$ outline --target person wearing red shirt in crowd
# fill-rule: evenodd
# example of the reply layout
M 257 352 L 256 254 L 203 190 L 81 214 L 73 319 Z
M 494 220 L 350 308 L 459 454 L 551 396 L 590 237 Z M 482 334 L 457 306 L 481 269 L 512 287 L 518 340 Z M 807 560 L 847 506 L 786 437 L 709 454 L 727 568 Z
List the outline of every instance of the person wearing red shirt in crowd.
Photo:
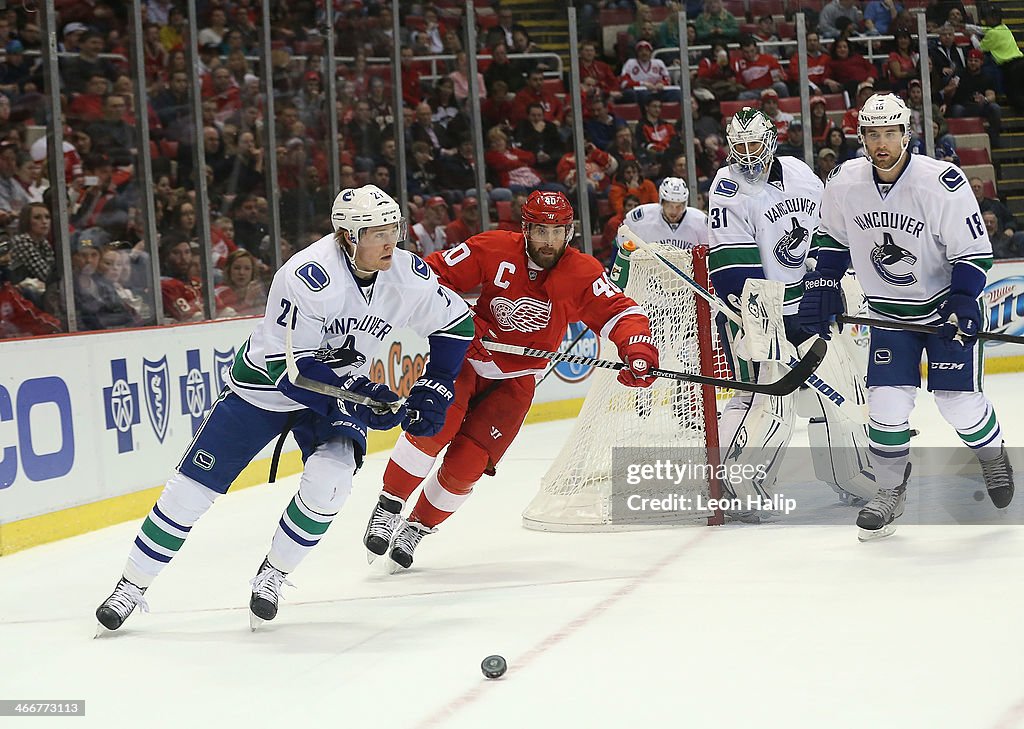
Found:
M 601 195 L 607 191 L 611 183 L 612 178 L 618 166 L 617 160 L 606 152 L 600 149 L 587 139 L 584 148 L 586 152 L 584 163 L 586 177 L 591 188 Z M 576 166 L 575 153 L 571 151 L 563 155 L 558 163 L 556 174 L 558 180 L 572 190 L 575 186 Z
M 574 210 L 562 194 L 534 191 L 524 206 L 522 232 L 488 231 L 426 259 L 444 286 L 461 293 L 480 289 L 474 308 L 477 337 L 466 354 L 466 361 L 454 385 L 454 400 L 441 431 L 433 437 L 400 437 L 384 474 L 384 486 L 363 538 L 370 557 L 390 552 L 390 559 L 405 569 L 411 566 L 417 544 L 462 505 L 484 473 L 492 473 L 518 433 L 533 400 L 538 376 L 547 364 L 546 359 L 488 352 L 479 341 L 484 337 L 508 344 L 555 351 L 563 340 L 568 322 L 581 320 L 595 332 L 612 341 L 626 366 L 618 375 L 619 382 L 629 387 L 649 387 L 656 379 L 649 373 L 660 361 L 645 311 L 610 282 L 599 262 L 567 245 L 573 236 Z M 422 484 L 422 491 L 406 522 L 400 515 L 404 506 Z M 438 454 L 448 447 L 439 470 L 431 474 Z
M 86 92 L 75 95 L 68 107 L 67 115 L 70 122 L 84 122 L 89 123 L 102 121 L 104 114 L 104 99 L 110 88 L 110 83 L 105 74 L 97 72 L 91 75 L 86 83 Z
M 659 154 L 665 151 L 671 143 L 676 133 L 673 125 L 661 119 L 662 102 L 653 97 L 647 104 L 644 111 L 644 117 L 639 127 L 638 134 L 642 147 L 652 154 Z
M 828 136 L 832 129 L 837 128 L 834 122 L 827 116 L 826 103 L 825 99 L 821 96 L 815 96 L 810 98 L 810 105 L 811 123 L 808 130 L 805 127 L 805 133 L 810 133 L 812 137 L 812 142 L 815 149 L 825 146 Z
M 865 81 L 858 85 L 856 95 L 855 106 L 847 111 L 842 119 L 841 128 L 845 135 L 857 135 L 859 128 L 859 112 L 868 98 L 875 93 L 875 88 L 873 83 L 869 81 Z
M 735 100 L 740 92 L 744 90 L 743 86 L 736 81 L 734 69 L 730 62 L 730 55 L 725 44 L 717 41 L 712 45 L 709 54 L 701 58 L 698 64 L 695 87 L 709 90 L 718 100 Z
M 741 57 L 732 63 L 736 79 L 746 90 L 739 93 L 738 99 L 743 100 L 759 99 L 763 89 L 772 88 L 781 96 L 788 96 L 789 90 L 784 81 L 785 75 L 777 57 L 760 52 L 755 39 L 748 34 L 740 38 Z
M 833 45 L 831 66 L 833 78 L 843 86 L 852 96 L 858 85 L 866 81 L 875 82 L 877 74 L 877 70 L 873 64 L 865 58 L 862 54 L 852 51 L 848 40 L 844 38 L 837 38 Z
M 597 58 L 598 48 L 597 42 L 592 40 L 584 40 L 580 46 L 580 56 L 579 60 L 580 78 L 582 84 L 588 78 L 593 78 L 604 97 L 618 100 L 622 95 L 618 79 L 611 67 L 606 63 Z
M 221 121 L 236 112 L 241 110 L 241 90 L 233 78 L 229 69 L 224 66 L 219 66 L 213 70 L 209 76 L 209 86 L 204 82 L 203 99 L 213 99 L 217 105 L 216 119 Z
M 12 258 L 11 253 L 11 242 L 6 239 L 0 239 L 0 339 L 5 338 L 46 335 L 61 332 L 61 326 L 58 320 L 41 310 L 22 294 L 18 287 L 11 283 L 9 272 Z
M 486 99 L 481 105 L 481 117 L 486 128 L 498 126 L 512 127 L 512 120 L 515 116 L 515 106 L 508 98 L 508 84 L 503 80 L 498 79 L 494 81 L 489 90 Z
M 160 246 L 161 264 L 161 289 L 164 313 L 167 320 L 181 322 L 202 320 L 204 316 L 201 286 L 200 282 L 189 274 L 193 256 L 190 242 L 184 235 L 177 233 L 169 233 L 162 237 Z
M 242 316 L 263 315 L 268 294 L 258 276 L 258 262 L 252 254 L 243 249 L 238 249 L 229 254 L 224 270 L 224 283 L 215 289 L 215 298 L 218 318 Z
M 518 192 L 513 195 L 511 203 L 511 213 L 510 220 L 499 220 L 497 229 L 502 230 L 516 232 L 520 232 L 522 228 L 522 210 L 523 206 L 528 200 L 529 194 L 525 192 Z
M 839 93 L 843 91 L 843 85 L 832 78 L 831 56 L 822 50 L 819 34 L 815 31 L 809 31 L 806 36 L 807 54 L 807 66 L 808 80 L 812 93 L 820 94 L 831 93 Z M 789 80 L 795 90 L 799 92 L 799 86 L 801 66 L 799 53 L 794 52 L 790 59 L 789 69 Z
M 416 66 L 414 52 L 411 47 L 406 46 L 401 49 L 402 96 L 404 104 L 414 108 L 423 100 L 424 96 L 420 85 L 421 74 Z
M 639 41 L 635 47 L 635 57 L 627 60 L 623 66 L 620 78 L 620 87 L 622 91 L 622 101 L 629 103 L 635 102 L 644 105 L 648 99 L 654 97 L 665 99 L 664 87 L 670 85 L 671 81 L 667 67 L 660 59 L 652 59 L 653 47 L 648 41 Z
M 614 244 L 618 230 L 624 221 L 627 214 L 642 203 L 637 195 L 630 193 L 621 200 L 622 212 L 617 212 L 610 217 L 603 228 L 600 247 L 595 246 L 593 254 L 607 269 L 612 262 L 612 255 L 615 250 Z M 658 202 L 657 190 L 655 189 L 654 202 Z M 654 185 L 648 180 L 644 180 L 649 184 Z
M 560 126 L 563 122 L 566 110 L 562 102 L 553 94 L 543 89 L 544 76 L 542 70 L 534 69 L 529 73 L 526 84 L 516 95 L 513 102 L 515 118 L 511 121 L 517 123 L 527 117 L 530 104 L 540 104 L 544 111 L 544 120 Z
M 498 186 L 510 188 L 514 191 L 518 188 L 522 189 L 535 188 L 543 182 L 540 173 L 531 166 L 536 163 L 534 154 L 521 149 L 511 148 L 508 143 L 508 137 L 500 129 L 492 128 L 488 133 L 489 151 L 485 152 L 484 160 L 488 171 L 495 174 Z
M 479 203 L 476 197 L 465 197 L 462 203 L 458 217 L 446 227 L 445 234 L 449 248 L 465 241 L 481 232 L 481 223 Z

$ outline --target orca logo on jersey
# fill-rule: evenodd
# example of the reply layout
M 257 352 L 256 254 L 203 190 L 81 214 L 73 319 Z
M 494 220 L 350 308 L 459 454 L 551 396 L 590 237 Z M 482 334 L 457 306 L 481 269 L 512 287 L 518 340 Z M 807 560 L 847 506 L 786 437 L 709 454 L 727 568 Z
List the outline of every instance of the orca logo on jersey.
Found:
M 883 232 L 883 243 L 876 244 L 870 255 L 872 263 L 879 277 L 885 282 L 895 286 L 910 286 L 917 282 L 916 276 L 912 272 L 896 273 L 889 271 L 888 267 L 903 263 L 911 266 L 917 262 L 917 257 L 913 254 L 895 243 L 891 233 Z
M 541 331 L 549 325 L 550 321 L 552 303 L 542 301 L 528 297 L 523 297 L 513 301 L 503 297 L 494 297 L 489 304 L 497 325 L 504 331 L 518 331 L 527 333 Z
M 778 241 L 774 249 L 776 257 L 782 265 L 788 268 L 798 268 L 804 264 L 804 256 L 799 251 L 801 247 L 809 238 L 809 230 L 801 225 L 797 217 L 791 216 L 792 228 L 785 233 Z
M 326 347 L 314 351 L 314 359 L 325 364 L 333 369 L 352 367 L 359 368 L 366 362 L 366 357 L 355 348 L 355 339 L 354 335 L 348 335 L 341 347 L 335 348 Z
M 311 291 L 316 292 L 322 291 L 330 283 L 330 279 L 327 273 L 319 263 L 311 261 L 303 265 L 296 269 L 295 273 Z
M 739 184 L 729 178 L 722 178 L 715 187 L 714 193 L 723 197 L 732 197 L 736 195 L 739 189 Z

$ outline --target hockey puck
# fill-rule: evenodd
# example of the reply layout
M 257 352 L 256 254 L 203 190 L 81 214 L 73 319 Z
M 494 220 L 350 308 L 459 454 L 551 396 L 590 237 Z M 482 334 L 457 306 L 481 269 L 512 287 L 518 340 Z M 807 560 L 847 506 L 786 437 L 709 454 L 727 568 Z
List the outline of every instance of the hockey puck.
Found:
M 976 490 L 974 493 L 974 500 L 980 502 L 984 500 L 985 496 L 984 492 L 980 490 Z
M 507 664 L 505 659 L 499 655 L 491 655 L 482 660 L 481 667 L 482 672 L 487 679 L 497 679 L 504 675 L 507 669 Z

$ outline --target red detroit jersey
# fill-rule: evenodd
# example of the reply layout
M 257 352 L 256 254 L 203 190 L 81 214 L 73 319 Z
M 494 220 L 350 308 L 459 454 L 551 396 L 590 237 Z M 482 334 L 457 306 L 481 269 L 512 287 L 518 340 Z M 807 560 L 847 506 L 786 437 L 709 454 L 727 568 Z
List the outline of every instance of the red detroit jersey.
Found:
M 600 336 L 611 339 L 620 350 L 632 336 L 651 335 L 646 312 L 610 282 L 599 261 L 570 247 L 552 270 L 530 269 L 523 233 L 495 230 L 475 235 L 454 248 L 433 253 L 425 259 L 444 285 L 460 293 L 468 293 L 480 287 L 481 293 L 474 307 L 476 317 L 483 320 L 500 342 L 554 351 L 560 346 L 570 322 L 582 321 Z M 495 353 L 494 363 L 480 362 L 473 357 L 471 348 L 469 356 L 479 374 L 494 379 L 540 372 L 546 364 L 546 359 Z

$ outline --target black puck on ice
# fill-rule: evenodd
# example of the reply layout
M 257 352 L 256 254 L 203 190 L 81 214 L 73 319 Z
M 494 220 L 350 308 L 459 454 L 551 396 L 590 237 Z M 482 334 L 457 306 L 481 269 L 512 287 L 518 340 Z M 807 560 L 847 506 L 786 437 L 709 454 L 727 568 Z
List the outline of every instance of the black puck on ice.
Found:
M 974 500 L 979 502 L 984 500 L 985 496 L 984 492 L 980 490 L 976 490 L 974 493 Z
M 486 678 L 493 679 L 499 678 L 504 675 L 507 669 L 507 662 L 501 655 L 491 655 L 482 660 L 481 667 L 482 672 Z

